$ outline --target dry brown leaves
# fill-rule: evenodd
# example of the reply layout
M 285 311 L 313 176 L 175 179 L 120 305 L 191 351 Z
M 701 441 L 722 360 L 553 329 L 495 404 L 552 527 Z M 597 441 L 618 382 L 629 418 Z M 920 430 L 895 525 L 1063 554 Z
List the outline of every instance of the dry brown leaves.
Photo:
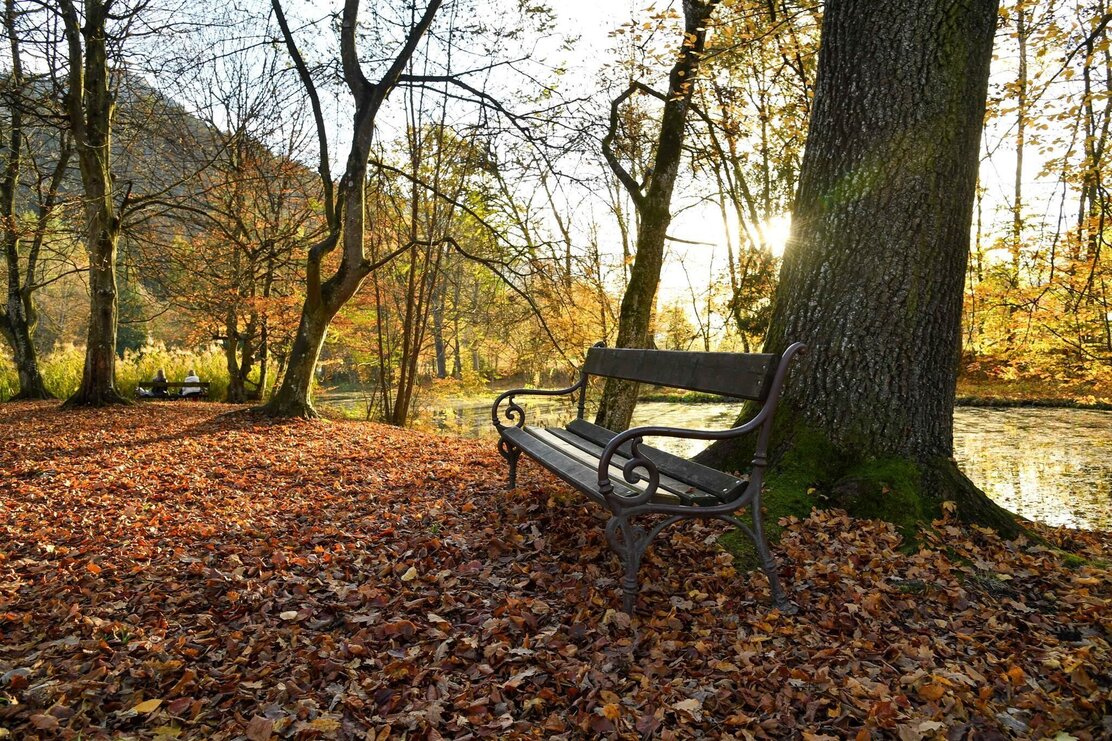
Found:
M 684 525 L 653 547 L 644 569 L 641 612 L 632 620 L 616 610 L 618 567 L 601 534 L 602 515 L 528 463 L 518 492 L 502 492 L 504 470 L 491 445 L 357 423 L 272 423 L 216 405 L 150 405 L 98 412 L 64 413 L 44 403 L 0 406 L 0 738 L 436 738 L 533 736 L 893 738 L 1096 737 L 1112 735 L 1111 573 L 1102 567 L 1067 568 L 1058 553 L 1039 544 L 1006 541 L 944 522 L 920 553 L 905 555 L 891 527 L 825 512 L 788 525 L 779 549 L 797 617 L 768 611 L 764 577 L 737 573 L 714 542 L 717 526 Z M 1050 531 L 1047 538 L 1092 560 L 1112 557 L 1108 535 Z

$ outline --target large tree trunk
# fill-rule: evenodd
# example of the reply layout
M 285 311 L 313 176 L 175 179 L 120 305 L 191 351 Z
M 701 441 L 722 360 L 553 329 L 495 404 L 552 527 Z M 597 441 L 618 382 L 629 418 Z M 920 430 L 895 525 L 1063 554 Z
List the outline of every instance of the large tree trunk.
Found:
M 645 192 L 620 165 L 609 147 L 616 133 L 617 107 L 632 92 L 645 90 L 639 86 L 632 86 L 612 104 L 611 128 L 602 144 L 607 160 L 634 200 L 639 216 L 636 244 L 636 253 L 620 309 L 617 346 L 629 348 L 648 347 L 649 331 L 663 259 L 665 239 L 671 218 L 671 199 L 682 156 L 686 121 L 696 76 L 700 68 L 706 40 L 706 27 L 719 0 L 683 0 L 685 33 L 679 58 L 671 72 L 662 115 L 651 178 Z M 626 429 L 629 425 L 637 398 L 638 384 L 607 378 L 595 423 L 616 431 Z
M 80 388 L 66 402 L 65 407 L 128 403 L 117 391 L 114 384 L 116 352 L 117 306 L 116 258 L 121 227 L 114 203 L 110 157 L 114 97 L 110 88 L 106 33 L 109 6 L 101 0 L 89 0 L 85 5 L 85 17 L 82 23 L 71 0 L 60 0 L 68 52 L 68 86 L 65 99 L 68 119 L 73 132 L 83 185 L 86 215 L 86 244 L 89 260 L 90 312 L 87 335 L 86 356 Z
M 99 204 L 90 204 L 88 252 L 90 261 L 89 278 L 90 308 L 85 359 L 81 384 L 78 389 L 65 403 L 65 407 L 86 406 L 100 406 L 119 403 L 129 403 L 115 389 L 115 376 L 117 320 L 117 285 L 115 271 L 119 226 L 113 214 L 110 194 L 105 194 Z
M 1015 519 L 990 501 L 958 471 L 953 459 L 952 421 L 960 344 L 962 299 L 989 66 L 997 14 L 997 0 L 903 0 L 885 3 L 883 14 L 869 0 L 830 0 L 826 6 L 813 113 L 793 219 L 793 237 L 786 252 L 765 347 L 775 352 L 798 340 L 810 348 L 795 370 L 782 402 L 774 443 L 779 457 L 769 482 L 771 510 L 777 501 L 808 509 L 816 494 L 856 514 L 893 520 L 907 532 L 939 511 L 942 501 L 953 500 L 961 517 L 1013 533 Z M 701 460 L 728 468 L 746 469 L 748 450 L 733 441 L 712 446 Z

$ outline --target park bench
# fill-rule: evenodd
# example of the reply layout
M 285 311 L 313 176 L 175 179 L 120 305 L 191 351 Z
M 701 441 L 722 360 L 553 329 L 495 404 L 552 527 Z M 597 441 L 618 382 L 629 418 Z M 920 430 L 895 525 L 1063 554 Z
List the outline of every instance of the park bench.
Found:
M 137 395 L 144 399 L 191 399 L 195 400 L 207 397 L 209 392 L 209 382 L 161 382 L 145 381 L 137 384 Z M 181 389 L 186 387 L 193 388 L 199 388 L 200 392 L 185 396 L 181 395 Z M 144 389 L 149 390 L 149 394 L 139 393 Z M 178 393 L 169 393 L 173 389 Z M 164 392 L 159 396 L 158 391 Z
M 806 347 L 800 343 L 791 344 L 781 355 L 668 351 L 606 348 L 601 343 L 590 348 L 577 383 L 560 390 L 514 389 L 499 395 L 492 408 L 492 420 L 500 435 L 498 450 L 509 466 L 509 488 L 515 488 L 518 458 L 524 453 L 611 513 L 605 532 L 608 543 L 624 564 L 622 584 L 625 611 L 631 615 L 639 588 L 638 572 L 645 550 L 666 527 L 686 519 L 720 519 L 738 527 L 753 541 L 770 584 L 773 604 L 782 611 L 796 611 L 779 584 L 776 566 L 763 532 L 760 495 L 774 413 L 792 358 Z M 584 420 L 585 392 L 591 376 L 615 378 L 754 401 L 759 410 L 744 423 L 726 430 L 700 430 L 655 426 L 635 427 L 619 434 Z M 669 437 L 706 440 L 722 440 L 756 433 L 754 456 L 749 472 L 740 478 L 645 445 L 645 437 Z M 539 428 L 525 425 L 525 411 L 515 400 L 525 395 L 555 396 L 578 394 L 577 417 L 565 427 Z M 733 514 L 746 506 L 751 511 L 751 527 Z M 662 515 L 644 527 L 633 522 L 646 515 Z

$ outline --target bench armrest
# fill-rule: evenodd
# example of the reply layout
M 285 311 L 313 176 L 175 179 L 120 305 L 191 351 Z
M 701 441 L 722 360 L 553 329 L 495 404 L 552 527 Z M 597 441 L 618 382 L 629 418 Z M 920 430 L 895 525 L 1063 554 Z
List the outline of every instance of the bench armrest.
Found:
M 659 426 L 646 426 L 629 429 L 614 436 L 605 447 L 599 461 L 598 471 L 600 492 L 609 502 L 615 497 L 609 473 L 612 458 L 621 446 L 627 442 L 631 443 L 630 458 L 622 468 L 624 480 L 635 485 L 643 480 L 648 481 L 647 489 L 635 497 L 621 497 L 621 506 L 627 508 L 648 502 L 656 492 L 659 482 L 659 472 L 655 463 L 639 450 L 644 437 L 653 436 L 708 440 L 721 440 L 735 438 L 760 430 L 754 458 L 754 467 L 763 469 L 767 462 L 766 453 L 770 435 L 772 417 L 792 359 L 807 348 L 801 343 L 794 343 L 783 352 L 771 382 L 765 402 L 757 414 L 743 424 L 723 430 L 704 430 Z
M 717 440 L 728 439 L 748 434 L 758 429 L 767 417 L 764 408 L 751 419 L 739 426 L 722 430 L 708 430 L 655 426 L 647 426 L 631 428 L 613 437 L 603 450 L 598 465 L 600 494 L 609 499 L 614 496 L 612 483 L 610 479 L 610 469 L 612 458 L 625 443 L 631 443 L 629 460 L 621 467 L 624 479 L 632 485 L 644 480 L 648 481 L 648 487 L 636 497 L 621 497 L 622 506 L 627 508 L 645 503 L 655 495 L 659 482 L 659 472 L 655 463 L 640 451 L 640 447 L 645 437 L 670 437 L 686 439 Z
M 499 430 L 505 429 L 508 425 L 503 424 L 500 418 L 499 411 L 500 407 L 504 401 L 508 403 L 503 415 L 512 425 L 520 428 L 524 426 L 525 414 L 524 409 L 515 402 L 515 397 L 524 395 L 543 396 L 562 396 L 581 391 L 579 405 L 582 413 L 583 399 L 582 392 L 585 388 L 588 378 L 587 374 L 581 373 L 579 380 L 572 386 L 562 389 L 549 390 L 545 389 L 527 389 L 521 388 L 508 390 L 499 396 L 492 405 L 491 414 L 492 423 Z

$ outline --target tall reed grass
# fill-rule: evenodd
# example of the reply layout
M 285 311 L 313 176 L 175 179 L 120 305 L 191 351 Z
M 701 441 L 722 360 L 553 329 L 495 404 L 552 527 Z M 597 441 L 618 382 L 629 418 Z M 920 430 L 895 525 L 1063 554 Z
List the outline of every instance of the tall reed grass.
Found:
M 138 382 L 151 380 L 161 367 L 169 381 L 181 381 L 192 368 L 203 381 L 209 382 L 209 393 L 211 399 L 224 399 L 228 385 L 228 374 L 222 349 L 216 344 L 197 350 L 169 348 L 159 343 L 148 345 L 136 351 L 128 351 L 116 362 L 116 381 L 118 390 L 126 396 L 134 396 Z M 62 400 L 75 392 L 80 384 L 84 362 L 84 348 L 65 344 L 40 358 L 40 368 L 48 389 Z M 10 399 L 18 390 L 18 378 L 11 357 L 0 355 L 0 401 Z

